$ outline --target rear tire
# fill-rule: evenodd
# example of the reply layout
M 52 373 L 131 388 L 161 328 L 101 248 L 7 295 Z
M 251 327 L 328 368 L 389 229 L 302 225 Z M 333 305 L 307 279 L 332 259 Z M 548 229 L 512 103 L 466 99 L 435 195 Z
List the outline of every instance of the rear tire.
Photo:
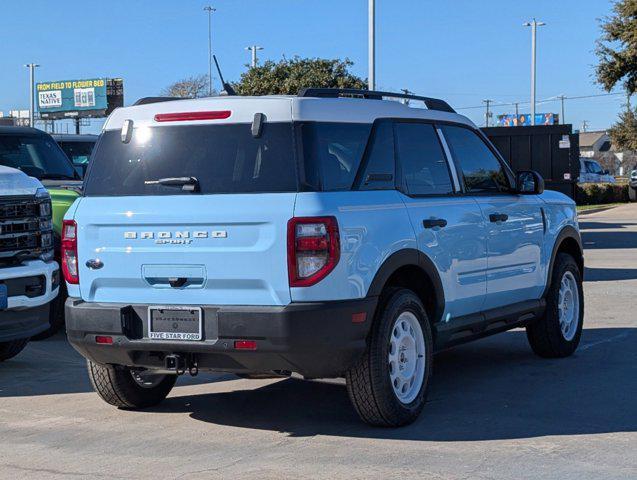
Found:
M 634 188 L 629 186 L 628 189 L 629 199 L 632 203 L 633 202 L 637 201 L 637 189 Z
M 12 341 L 0 343 L 0 362 L 10 359 L 14 357 L 20 353 L 26 346 L 29 340 L 30 339 L 21 339 Z
M 93 388 L 104 401 L 119 408 L 140 409 L 157 405 L 165 399 L 172 389 L 176 381 L 177 375 L 153 375 L 146 377 L 150 380 L 144 384 L 137 373 L 130 368 L 124 366 L 102 365 L 94 363 L 88 360 L 87 365 L 89 375 Z
M 558 253 L 556 257 L 550 286 L 547 298 L 547 308 L 544 316 L 526 327 L 527 337 L 532 350 L 539 356 L 546 358 L 560 358 L 570 356 L 578 347 L 583 326 L 584 302 L 581 273 L 577 264 L 571 255 L 564 253 Z
M 425 403 L 432 370 L 433 346 L 431 329 L 426 312 L 420 300 L 411 290 L 399 289 L 389 293 L 382 302 L 376 315 L 371 331 L 367 349 L 362 357 L 346 374 L 347 389 L 351 400 L 361 419 L 371 425 L 385 427 L 397 427 L 411 423 L 418 417 Z

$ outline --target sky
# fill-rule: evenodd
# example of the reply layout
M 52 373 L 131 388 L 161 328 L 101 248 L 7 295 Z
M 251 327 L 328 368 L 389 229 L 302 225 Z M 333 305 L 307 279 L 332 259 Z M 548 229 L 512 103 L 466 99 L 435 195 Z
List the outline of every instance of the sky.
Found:
M 208 29 L 206 4 L 217 8 L 213 15 L 213 50 L 219 59 L 225 80 L 237 80 L 251 59 L 244 48 L 255 43 L 265 48 L 259 52 L 259 60 L 298 56 L 351 59 L 353 73 L 367 78 L 367 0 L 109 0 L 97 1 L 55 0 L 0 0 L 0 46 L 0 111 L 28 108 L 28 70 L 22 65 L 32 62 L 42 64 L 36 71 L 37 82 L 98 77 L 123 77 L 126 105 L 141 97 L 156 95 L 175 80 L 208 72 Z M 417 94 L 442 98 L 477 124 L 484 125 L 484 107 L 478 108 L 486 98 L 498 103 L 529 102 L 530 94 L 531 31 L 522 24 L 535 18 L 547 23 L 538 29 L 537 98 L 543 100 L 562 95 L 573 97 L 605 93 L 595 82 L 595 42 L 600 34 L 599 19 L 611 13 L 611 0 L 377 0 L 377 89 L 397 91 L 405 88 Z M 613 123 L 627 98 L 620 95 L 565 101 L 565 120 L 579 130 L 585 120 L 589 131 L 606 129 Z M 560 113 L 559 100 L 539 104 L 536 111 Z M 514 106 L 493 106 L 493 114 L 514 113 Z M 102 122 L 95 121 L 86 131 L 98 132 Z M 519 106 L 521 113 L 529 110 L 528 104 Z

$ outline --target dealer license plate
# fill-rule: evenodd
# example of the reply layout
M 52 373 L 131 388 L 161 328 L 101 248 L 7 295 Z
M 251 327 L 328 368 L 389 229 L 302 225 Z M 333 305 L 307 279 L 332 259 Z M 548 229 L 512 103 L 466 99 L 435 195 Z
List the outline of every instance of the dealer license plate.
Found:
M 180 341 L 195 341 L 202 340 L 202 312 L 200 307 L 153 306 L 148 308 L 148 335 L 149 339 Z

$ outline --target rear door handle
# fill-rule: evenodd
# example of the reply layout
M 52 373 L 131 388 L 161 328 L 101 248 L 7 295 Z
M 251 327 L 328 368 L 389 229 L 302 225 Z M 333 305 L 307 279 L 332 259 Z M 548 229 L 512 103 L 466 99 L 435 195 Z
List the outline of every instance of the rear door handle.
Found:
M 503 213 L 495 213 L 489 215 L 490 222 L 504 222 L 508 220 L 508 215 Z
M 423 220 L 423 224 L 424 228 L 428 229 L 438 227 L 442 228 L 446 226 L 448 222 L 444 219 L 438 218 L 433 218 L 431 219 L 427 219 Z

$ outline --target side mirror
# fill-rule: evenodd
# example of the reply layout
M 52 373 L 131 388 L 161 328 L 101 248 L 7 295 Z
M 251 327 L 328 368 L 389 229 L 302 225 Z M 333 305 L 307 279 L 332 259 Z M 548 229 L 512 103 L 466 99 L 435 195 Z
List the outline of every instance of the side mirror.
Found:
M 518 171 L 516 177 L 516 189 L 518 194 L 541 194 L 544 190 L 544 181 L 540 174 L 535 171 Z

